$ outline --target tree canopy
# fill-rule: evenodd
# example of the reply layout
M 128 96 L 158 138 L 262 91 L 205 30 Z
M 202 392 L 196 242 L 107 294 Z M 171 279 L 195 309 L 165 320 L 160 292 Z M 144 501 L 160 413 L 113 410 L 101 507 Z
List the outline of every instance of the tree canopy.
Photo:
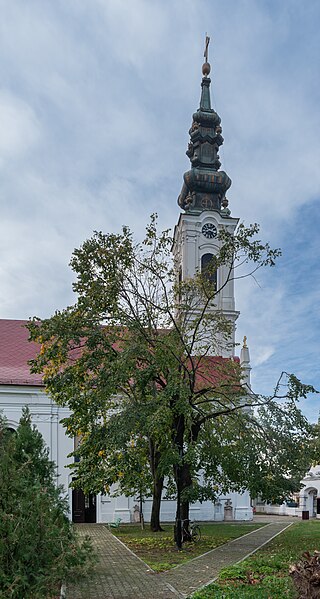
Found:
M 165 475 L 175 485 L 177 496 L 177 517 L 188 518 L 189 500 L 217 497 L 222 490 L 247 489 L 266 498 L 290 491 L 289 480 L 296 480 L 310 458 L 306 447 L 313 432 L 297 406 L 298 399 L 313 389 L 292 376 L 282 373 L 271 397 L 259 396 L 246 387 L 239 362 L 232 358 L 231 335 L 232 323 L 217 306 L 216 300 L 223 287 L 232 279 L 252 275 L 262 266 L 273 266 L 280 252 L 256 238 L 259 228 L 256 224 L 246 227 L 241 223 L 233 237 L 225 228 L 219 233 L 219 251 L 205 271 L 181 282 L 171 258 L 171 240 L 168 230 L 158 234 L 154 215 L 142 243 L 135 243 L 129 229 L 124 227 L 121 234 L 96 233 L 74 252 L 70 264 L 77 277 L 73 286 L 77 297 L 74 304 L 44 320 L 35 318 L 29 323 L 30 338 L 42 345 L 39 354 L 32 364 L 33 371 L 43 373 L 45 386 L 56 402 L 69 407 L 72 413 L 64 422 L 69 435 L 80 435 L 82 440 L 78 453 L 81 459 L 76 465 L 75 484 L 92 491 L 109 492 L 110 485 L 117 483 L 119 492 L 141 489 L 145 492 L 161 493 Z M 222 265 L 227 266 L 227 276 L 218 289 L 213 275 Z

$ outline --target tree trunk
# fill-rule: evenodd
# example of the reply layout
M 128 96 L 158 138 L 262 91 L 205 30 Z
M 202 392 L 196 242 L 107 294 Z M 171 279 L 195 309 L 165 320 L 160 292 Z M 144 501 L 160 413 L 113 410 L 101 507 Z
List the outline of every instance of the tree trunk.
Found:
M 156 477 L 153 483 L 153 498 L 151 514 L 150 527 L 151 531 L 154 532 L 162 531 L 163 530 L 160 524 L 160 517 L 161 497 L 163 488 L 164 478 L 163 476 L 161 477 Z
M 181 519 L 186 521 L 187 519 L 189 522 L 189 501 L 182 501 L 181 506 Z
M 183 533 L 183 537 L 184 541 L 191 541 L 191 536 L 189 530 L 189 501 L 182 496 L 184 492 L 192 487 L 192 478 L 190 470 L 190 465 L 186 463 L 177 470 L 179 478 L 179 486 L 182 498 L 180 509 L 180 516 L 182 523 Z
M 163 530 L 160 524 L 160 515 L 161 499 L 164 481 L 164 477 L 158 475 L 158 471 L 161 455 L 159 451 L 157 451 L 154 441 L 149 437 L 149 460 L 152 474 L 153 482 L 153 498 L 151 515 L 150 528 L 152 532 L 158 532 Z
M 191 472 L 191 467 L 189 463 L 184 462 L 184 444 L 186 440 L 189 443 L 197 440 L 200 429 L 200 425 L 198 421 L 193 422 L 191 429 L 186 430 L 184 414 L 178 414 L 174 421 L 173 428 L 174 432 L 173 441 L 178 451 L 180 459 L 180 463 L 175 465 L 173 469 L 177 490 L 177 498 L 176 521 L 174 532 L 174 539 L 179 550 L 183 541 L 191 541 L 191 537 L 189 529 L 189 500 L 184 496 L 187 489 L 191 489 L 193 484 Z

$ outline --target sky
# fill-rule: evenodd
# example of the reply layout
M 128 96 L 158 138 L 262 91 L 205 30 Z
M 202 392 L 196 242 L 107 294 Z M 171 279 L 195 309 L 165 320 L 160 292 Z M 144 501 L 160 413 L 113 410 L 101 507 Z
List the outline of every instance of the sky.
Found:
M 72 273 L 68 265 L 73 250 L 96 231 L 115 232 L 128 224 L 139 240 L 150 214 L 157 211 L 161 228 L 174 227 L 179 215 L 177 200 L 189 161 L 185 154 L 192 115 L 199 103 L 205 33 L 211 37 L 209 53 L 212 103 L 221 118 L 225 142 L 220 153 L 223 168 L 234 182 L 227 195 L 232 214 L 246 223 L 257 222 L 261 224 L 261 238 L 282 249 L 282 256 L 275 268 L 259 272 L 255 279 L 243 280 L 236 285 L 236 306 L 241 312 L 238 322 L 237 341 L 247 335 L 251 358 L 253 388 L 258 392 L 269 395 L 282 371 L 294 372 L 300 379 L 320 389 L 319 363 L 320 147 L 320 81 L 317 61 L 320 54 L 320 1 L 314 0 L 185 0 L 27 0 L 0 0 L 1 17 L 0 24 L 0 318 L 25 319 L 35 315 L 43 318 L 73 303 Z M 317 420 L 320 407 L 320 395 L 311 395 L 300 404 L 310 420 Z

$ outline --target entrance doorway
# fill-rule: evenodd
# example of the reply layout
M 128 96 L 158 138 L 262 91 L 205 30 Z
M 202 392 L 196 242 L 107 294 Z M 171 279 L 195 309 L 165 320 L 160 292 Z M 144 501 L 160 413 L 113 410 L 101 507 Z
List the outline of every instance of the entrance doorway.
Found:
M 85 495 L 81 489 L 72 489 L 72 521 L 76 523 L 96 523 L 96 495 L 92 494 Z

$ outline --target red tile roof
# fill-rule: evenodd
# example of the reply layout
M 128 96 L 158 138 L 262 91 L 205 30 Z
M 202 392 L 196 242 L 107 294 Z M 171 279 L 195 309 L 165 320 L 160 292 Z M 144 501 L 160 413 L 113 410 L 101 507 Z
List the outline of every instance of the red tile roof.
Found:
M 29 333 L 25 326 L 28 321 L 20 320 L 0 320 L 0 384 L 17 385 L 42 386 L 42 376 L 39 374 L 31 374 L 28 361 L 34 358 L 39 351 L 39 345 L 33 342 L 28 342 Z
M 8 320 L 0 319 L 0 385 L 18 385 L 43 386 L 41 374 L 31 374 L 28 361 L 34 358 L 38 353 L 40 349 L 40 345 L 28 341 L 29 333 L 25 325 L 29 322 L 25 320 Z M 219 371 L 219 363 L 223 363 L 225 359 L 220 357 L 208 357 L 202 359 L 202 365 L 198 372 L 199 380 L 203 383 L 213 383 L 215 379 L 223 377 Z M 235 356 L 234 360 L 239 362 L 239 358 Z

